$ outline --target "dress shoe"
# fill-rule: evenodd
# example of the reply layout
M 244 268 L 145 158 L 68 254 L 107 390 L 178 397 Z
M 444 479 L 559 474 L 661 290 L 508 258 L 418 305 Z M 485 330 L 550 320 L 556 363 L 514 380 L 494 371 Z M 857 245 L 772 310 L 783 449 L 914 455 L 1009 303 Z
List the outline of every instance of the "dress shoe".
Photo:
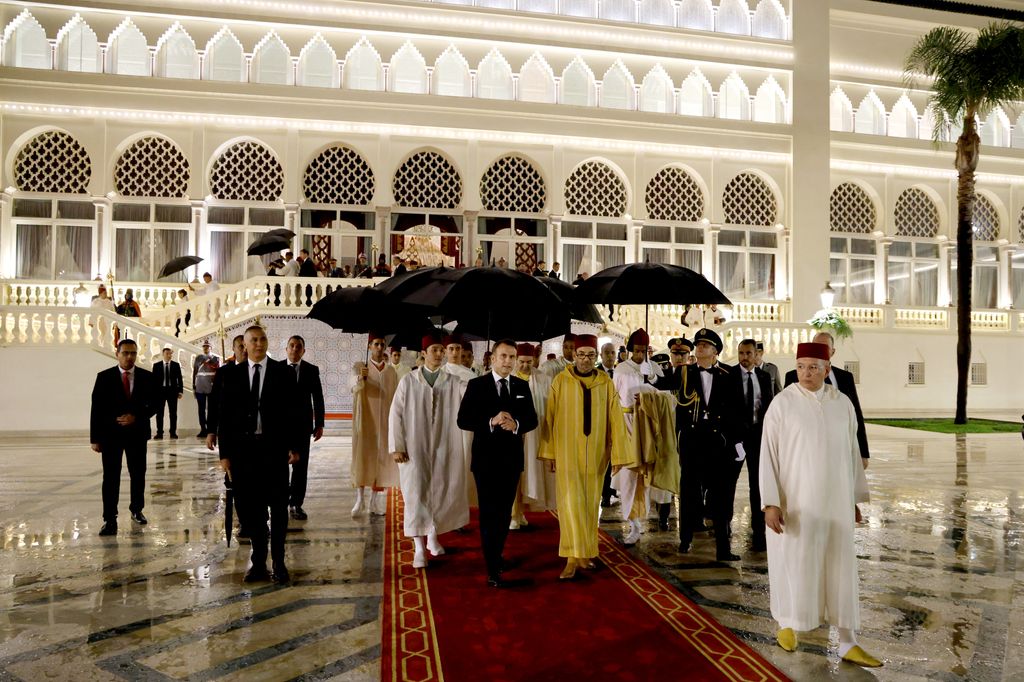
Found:
M 795 651 L 798 645 L 798 641 L 797 636 L 794 630 L 790 628 L 783 628 L 777 632 L 777 644 L 786 651 L 791 652 Z
M 178 435 L 175 433 L 173 431 L 170 435 L 170 439 L 178 439 Z
M 162 439 L 164 435 L 163 432 L 157 432 L 154 437 L 154 439 Z
M 200 431 L 197 435 L 196 437 L 200 439 L 202 439 L 206 437 L 207 435 L 208 434 L 204 431 Z
M 858 645 L 854 645 L 842 658 L 842 660 L 864 667 L 881 667 L 883 663 L 866 652 Z
M 510 530 L 518 530 L 520 527 L 519 521 L 513 518 L 510 522 L 509 527 Z
M 270 575 L 265 566 L 258 566 L 254 565 L 247 570 L 242 581 L 245 583 L 265 582 L 270 580 Z
M 678 553 L 685 554 L 689 554 L 691 546 L 689 542 L 681 542 L 678 547 Z
M 236 536 L 239 540 L 245 539 L 249 539 L 251 537 L 251 533 L 249 531 L 246 527 L 242 526 L 237 533 Z
M 272 578 L 274 583 L 280 585 L 286 585 L 290 583 L 290 574 L 287 568 L 282 564 L 275 564 L 273 569 Z
M 730 551 L 725 553 L 718 553 L 716 556 L 716 560 L 720 562 L 729 562 L 738 561 L 742 558 L 739 555 L 733 554 Z
M 131 518 L 134 522 L 143 525 L 149 524 L 147 518 L 140 512 L 131 512 Z
M 113 521 L 109 521 L 104 523 L 100 530 L 98 534 L 101 536 L 112 536 L 116 535 L 118 530 L 117 523 Z
M 766 544 L 766 539 L 763 537 L 757 537 L 752 540 L 751 547 L 751 551 L 756 552 L 766 552 L 767 549 Z
M 290 515 L 292 519 L 304 521 L 308 519 L 308 515 L 304 511 L 301 506 L 296 506 L 291 508 Z

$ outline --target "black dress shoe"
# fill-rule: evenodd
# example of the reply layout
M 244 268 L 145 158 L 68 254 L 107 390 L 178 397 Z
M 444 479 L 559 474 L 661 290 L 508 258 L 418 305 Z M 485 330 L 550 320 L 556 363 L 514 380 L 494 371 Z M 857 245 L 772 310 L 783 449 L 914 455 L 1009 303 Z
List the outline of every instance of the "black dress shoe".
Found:
M 265 566 L 251 566 L 246 572 L 243 579 L 244 584 L 245 583 L 265 582 L 270 580 L 270 575 Z
M 732 552 L 728 552 L 726 553 L 718 553 L 716 556 L 716 561 L 723 562 L 729 562 L 738 561 L 742 558 L 738 555 L 730 553 Z
M 173 439 L 178 439 L 178 435 L 177 434 L 172 432 L 170 435 L 170 438 Z
M 678 547 L 678 552 L 682 554 L 688 554 L 690 551 L 690 543 L 681 542 Z
M 204 431 L 200 431 L 197 435 L 196 437 L 201 439 L 206 437 L 207 435 L 208 434 Z
M 116 521 L 110 521 L 104 523 L 100 530 L 98 534 L 101 536 L 113 536 L 117 534 L 118 527 Z
M 286 567 L 282 564 L 278 564 L 274 566 L 273 573 L 273 581 L 279 585 L 286 585 L 290 583 L 290 574 Z
M 291 508 L 290 514 L 292 519 L 299 520 L 308 520 L 308 515 L 304 511 L 301 506 L 297 506 Z
M 148 524 L 148 519 L 140 512 L 132 512 L 131 515 L 131 519 L 135 522 L 141 525 L 145 525 Z
M 506 588 L 508 585 L 506 581 L 502 579 L 500 575 L 496 576 L 492 576 L 488 577 L 487 581 L 487 585 L 490 587 L 499 589 Z
M 751 551 L 756 552 L 766 552 L 766 541 L 764 537 L 753 538 L 751 545 Z
M 162 433 L 164 432 L 157 432 L 154 437 L 154 439 L 162 439 L 164 434 Z

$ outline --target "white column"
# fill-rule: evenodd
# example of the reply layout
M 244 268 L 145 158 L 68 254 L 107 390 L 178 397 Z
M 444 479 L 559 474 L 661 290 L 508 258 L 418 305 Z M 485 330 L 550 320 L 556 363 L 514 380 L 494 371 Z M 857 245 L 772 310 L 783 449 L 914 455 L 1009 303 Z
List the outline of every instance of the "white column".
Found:
M 193 229 L 194 233 L 194 253 L 208 261 L 212 254 L 210 233 L 206 220 L 206 202 L 203 200 L 194 200 L 190 202 Z M 208 262 L 205 267 L 209 269 L 210 265 Z
M 940 259 L 939 264 L 937 301 L 937 305 L 941 307 L 952 306 L 955 299 L 954 292 L 955 281 L 952 276 L 950 255 L 956 247 L 956 242 L 948 241 L 940 244 L 939 255 Z M 912 271 L 910 276 L 913 277 Z
M 16 247 L 15 226 L 12 217 L 13 195 L 3 191 L 0 195 L 0 279 L 13 279 L 15 275 L 16 257 Z
M 627 258 L 626 262 L 633 262 L 640 263 L 644 261 L 642 250 L 642 235 L 643 221 L 634 219 L 631 223 L 631 229 L 628 235 L 630 242 L 630 248 L 627 248 L 627 255 L 631 250 L 634 255 L 632 261 Z
M 375 207 L 375 214 L 376 218 L 375 223 L 374 241 L 381 245 L 381 252 L 388 254 L 388 263 L 391 264 L 391 256 L 395 255 L 391 251 L 391 245 L 389 237 L 390 215 L 390 208 L 381 206 Z
M 552 269 L 555 262 L 560 262 L 562 255 L 560 251 L 560 232 L 563 215 L 551 215 L 549 222 L 549 232 L 550 256 L 548 260 Z
M 705 233 L 705 257 L 702 269 L 702 274 L 711 282 L 718 285 L 718 238 L 721 226 L 717 224 L 708 224 Z
M 876 257 L 874 303 L 877 305 L 886 305 L 890 304 L 888 280 L 889 278 L 889 256 L 892 239 L 881 237 L 879 232 L 877 242 Z
M 1017 247 L 1016 245 L 1007 243 L 998 245 L 998 274 L 997 307 L 1001 309 L 1011 309 L 1013 301 L 1012 286 L 1011 258 Z
M 782 301 L 791 299 L 792 295 L 790 290 L 789 265 L 789 245 L 791 241 L 791 232 L 780 224 L 776 226 L 777 230 L 777 251 L 775 271 L 776 290 L 775 299 Z
M 299 250 L 303 248 L 302 243 L 302 236 L 300 233 L 298 217 L 298 204 L 285 203 L 284 208 L 285 214 L 284 227 L 294 232 L 296 236 L 292 248 L 297 257 Z
M 478 223 L 479 211 L 468 210 L 463 213 L 463 229 L 464 233 L 462 251 L 462 263 L 467 266 L 472 266 L 476 259 L 476 247 L 479 242 L 478 229 Z M 515 257 L 515 247 L 514 244 L 510 254 L 510 260 L 509 267 L 515 269 L 516 265 L 514 261 Z
M 95 208 L 95 224 L 97 232 L 96 242 L 97 246 L 97 261 L 96 268 L 105 281 L 113 278 L 116 242 L 116 237 L 111 218 L 111 202 L 106 197 L 93 197 L 93 204 Z M 114 293 L 112 290 L 109 294 L 113 297 Z

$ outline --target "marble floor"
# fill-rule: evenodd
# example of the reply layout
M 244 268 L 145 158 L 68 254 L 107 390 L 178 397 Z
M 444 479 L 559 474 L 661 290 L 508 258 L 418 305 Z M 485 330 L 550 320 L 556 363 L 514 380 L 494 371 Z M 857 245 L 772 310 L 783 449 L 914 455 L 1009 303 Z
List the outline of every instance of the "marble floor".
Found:
M 382 518 L 351 519 L 352 493 L 347 485 L 348 437 L 328 436 L 314 449 L 306 523 L 293 522 L 286 551 L 295 584 L 288 587 L 242 585 L 248 548 L 224 544 L 222 478 L 215 469 L 216 459 L 193 439 L 157 442 L 150 447 L 146 527 L 134 526 L 127 517 L 127 481 L 122 487 L 121 533 L 115 538 L 100 538 L 100 462 L 82 438 L 0 438 L 0 680 L 11 680 L 375 680 L 379 680 Z M 732 566 L 714 563 L 712 539 L 697 539 L 693 555 L 676 555 L 674 533 L 647 532 L 634 550 L 680 589 L 795 680 L 1024 680 L 1024 445 L 1017 434 L 958 437 L 868 426 L 874 455 L 868 475 L 874 497 L 857 534 L 862 601 L 861 644 L 887 662 L 881 670 L 868 671 L 840 663 L 826 629 L 803 637 L 800 651 L 789 655 L 773 645 L 764 555 L 743 551 L 743 560 Z M 734 548 L 740 551 L 750 517 L 742 481 L 737 494 Z M 618 534 L 618 509 L 610 509 L 602 526 Z

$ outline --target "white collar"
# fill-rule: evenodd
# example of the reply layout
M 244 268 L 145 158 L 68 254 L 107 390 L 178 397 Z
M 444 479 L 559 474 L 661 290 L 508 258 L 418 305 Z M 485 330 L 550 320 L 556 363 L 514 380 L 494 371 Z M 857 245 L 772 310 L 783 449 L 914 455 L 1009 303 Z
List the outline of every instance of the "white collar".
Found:
M 495 372 L 497 371 L 491 370 L 492 378 L 496 384 L 503 380 L 509 380 L 509 383 L 511 383 L 510 381 L 512 374 L 510 373 L 508 377 L 502 377 Z

